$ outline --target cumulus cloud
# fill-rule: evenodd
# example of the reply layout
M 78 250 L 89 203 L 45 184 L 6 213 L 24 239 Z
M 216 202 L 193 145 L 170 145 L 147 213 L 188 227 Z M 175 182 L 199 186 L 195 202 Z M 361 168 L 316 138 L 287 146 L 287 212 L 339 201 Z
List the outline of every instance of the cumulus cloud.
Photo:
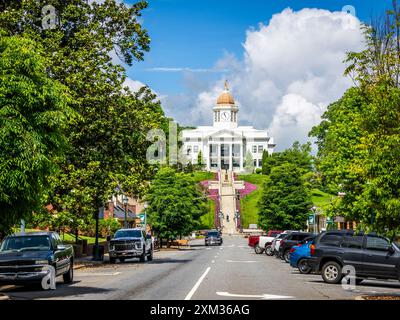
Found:
M 344 67 L 343 61 L 348 51 L 357 51 L 363 49 L 363 36 L 360 30 L 360 21 L 355 17 L 343 12 L 333 12 L 317 9 L 304 9 L 297 12 L 287 9 L 273 16 L 267 25 L 261 23 L 257 28 L 249 29 L 246 34 L 246 39 L 243 45 L 244 53 L 240 61 L 231 55 L 226 55 L 216 63 L 220 68 L 232 70 L 223 77 L 228 78 L 232 92 L 240 107 L 239 120 L 242 125 L 253 125 L 258 128 L 268 128 L 280 150 L 290 146 L 295 140 L 308 141 L 307 135 L 312 126 L 319 123 L 321 116 L 328 104 L 336 100 L 352 85 L 351 80 L 343 77 Z M 198 93 L 191 106 L 190 117 L 176 114 L 176 119 L 184 119 L 185 124 L 198 125 L 212 122 L 212 108 L 218 95 L 224 86 L 222 77 L 206 90 Z

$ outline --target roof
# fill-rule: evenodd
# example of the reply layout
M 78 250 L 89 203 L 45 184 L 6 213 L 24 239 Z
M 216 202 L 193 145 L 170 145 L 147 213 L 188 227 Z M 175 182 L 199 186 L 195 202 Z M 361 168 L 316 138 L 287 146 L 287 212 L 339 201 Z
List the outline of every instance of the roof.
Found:
M 225 88 L 221 95 L 218 97 L 217 101 L 217 105 L 234 105 L 235 103 L 234 99 L 232 95 L 229 90 L 227 81 L 225 81 Z

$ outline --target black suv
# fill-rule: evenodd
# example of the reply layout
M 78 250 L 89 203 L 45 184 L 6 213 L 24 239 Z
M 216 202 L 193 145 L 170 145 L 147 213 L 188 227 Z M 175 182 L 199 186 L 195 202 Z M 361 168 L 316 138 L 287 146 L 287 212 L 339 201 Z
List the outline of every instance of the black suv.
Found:
M 303 240 L 312 236 L 314 235 L 312 233 L 302 232 L 298 232 L 294 231 L 294 232 L 289 233 L 281 240 L 279 250 L 279 256 L 283 259 L 288 263 L 289 263 L 290 255 L 290 249 L 294 246 L 300 244 Z
M 223 241 L 221 234 L 218 230 L 209 230 L 211 231 L 207 231 L 205 239 L 205 245 L 207 246 L 215 244 L 220 245 L 222 245 Z
M 365 234 L 361 232 L 357 233 L 352 230 L 342 230 L 338 231 L 329 231 L 319 234 L 316 238 L 313 245 L 310 246 L 311 252 L 311 257 L 307 259 L 307 264 L 311 267 L 314 272 L 321 273 L 322 277 L 325 282 L 335 284 L 340 282 L 346 272 L 342 271 L 344 266 L 352 266 L 355 270 L 356 284 L 362 282 L 365 278 L 392 279 L 400 280 L 400 250 L 398 246 L 390 243 L 388 239 L 374 234 Z

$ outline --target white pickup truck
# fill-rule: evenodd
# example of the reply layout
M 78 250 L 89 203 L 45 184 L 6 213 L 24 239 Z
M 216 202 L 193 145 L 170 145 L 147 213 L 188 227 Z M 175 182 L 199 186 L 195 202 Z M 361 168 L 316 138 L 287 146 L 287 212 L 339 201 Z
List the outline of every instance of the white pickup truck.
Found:
M 261 236 L 260 235 L 258 244 L 256 244 L 254 248 L 256 254 L 260 254 L 263 253 L 272 242 L 275 238 L 276 236 L 282 233 L 282 231 L 274 230 L 269 230 L 266 236 Z

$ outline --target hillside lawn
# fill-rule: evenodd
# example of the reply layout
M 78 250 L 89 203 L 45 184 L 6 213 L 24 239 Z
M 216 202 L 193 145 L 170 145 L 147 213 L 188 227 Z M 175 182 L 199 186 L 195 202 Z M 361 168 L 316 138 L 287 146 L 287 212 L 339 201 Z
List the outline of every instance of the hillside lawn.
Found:
M 263 175 L 259 174 L 244 174 L 238 176 L 238 180 L 242 180 L 256 185 L 257 189 L 253 192 L 241 199 L 241 210 L 242 224 L 245 229 L 249 227 L 249 224 L 258 224 L 258 203 L 261 198 L 262 194 L 263 182 L 267 180 L 268 176 Z M 327 209 L 330 203 L 333 196 L 327 193 L 323 192 L 318 189 L 313 189 L 311 192 L 311 199 L 313 203 L 319 210 L 324 211 Z

